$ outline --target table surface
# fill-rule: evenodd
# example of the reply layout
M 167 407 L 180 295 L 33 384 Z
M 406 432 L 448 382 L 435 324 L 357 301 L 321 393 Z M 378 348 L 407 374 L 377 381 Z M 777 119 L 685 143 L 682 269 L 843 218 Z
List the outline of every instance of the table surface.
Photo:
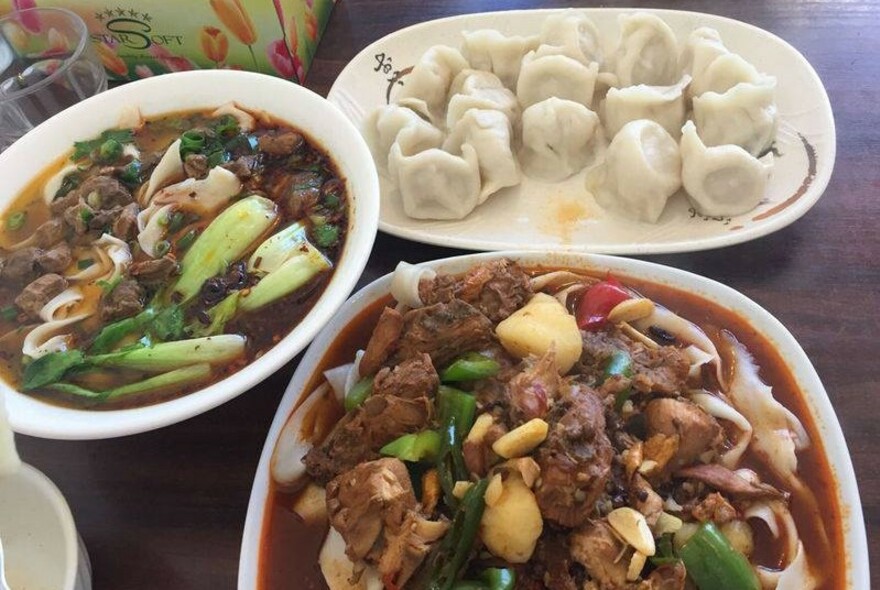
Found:
M 880 340 L 872 330 L 880 330 L 880 234 L 873 225 L 880 217 L 880 167 L 876 150 L 880 144 L 880 109 L 880 3 L 869 0 L 826 1 L 713 1 L 606 3 L 610 5 L 663 7 L 715 13 L 757 25 L 787 40 L 810 60 L 828 89 L 838 128 L 838 162 L 825 195 L 809 213 L 788 228 L 754 242 L 714 251 L 649 257 L 645 259 L 688 270 L 734 287 L 767 309 L 785 324 L 803 346 L 822 379 L 836 409 L 852 455 L 859 484 L 872 557 L 880 560 L 880 404 L 878 400 Z M 159 431 L 106 441 L 68 442 L 18 437 L 21 456 L 53 478 L 67 497 L 91 557 L 95 589 L 222 589 L 235 588 L 241 535 L 253 475 L 270 422 L 298 358 L 260 385 L 212 412 Z M 564 7 L 574 3 L 488 0 L 342 0 L 334 11 L 306 85 L 324 96 L 347 61 L 373 41 L 400 28 L 426 20 L 463 13 L 536 7 Z M 380 234 L 359 287 L 392 270 L 400 258 L 415 262 L 459 254 L 453 250 L 413 243 Z M 880 567 L 873 567 L 872 581 L 880 588 Z

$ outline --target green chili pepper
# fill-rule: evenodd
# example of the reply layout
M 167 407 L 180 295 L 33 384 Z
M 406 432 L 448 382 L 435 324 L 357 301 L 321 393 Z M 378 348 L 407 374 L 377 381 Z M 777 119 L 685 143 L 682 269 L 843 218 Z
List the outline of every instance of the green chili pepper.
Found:
M 726 538 L 711 521 L 702 524 L 694 535 L 679 549 L 679 555 L 684 563 L 688 574 L 700 590 L 759 590 L 761 586 L 754 569 L 744 555 L 734 549 Z
M 454 584 L 453 590 L 511 590 L 515 587 L 516 577 L 514 570 L 507 568 L 488 568 L 482 572 L 479 580 L 464 580 Z
M 632 377 L 633 373 L 633 363 L 631 357 L 627 352 L 618 349 L 613 352 L 607 362 L 600 383 L 614 376 Z M 614 404 L 616 411 L 620 412 L 632 393 L 631 386 L 616 393 Z
M 392 456 L 408 462 L 433 461 L 438 457 L 441 445 L 441 438 L 438 432 L 430 430 L 404 435 L 392 441 L 381 448 L 380 453 L 386 456 Z
M 468 381 L 487 378 L 497 374 L 500 369 L 499 363 L 493 359 L 485 355 L 478 353 L 467 353 L 454 361 L 445 369 L 441 372 L 440 377 L 441 381 L 446 382 Z
M 462 499 L 453 519 L 450 529 L 429 556 L 424 566 L 412 585 L 416 588 L 425 588 L 429 590 L 453 590 L 470 556 L 485 507 L 484 496 L 490 480 L 485 477 L 470 487 Z
M 463 442 L 473 424 L 476 411 L 476 401 L 473 396 L 465 392 L 446 386 L 440 386 L 437 397 L 438 405 L 438 417 L 440 425 L 441 447 L 437 462 L 438 474 L 447 504 L 452 507 L 457 506 L 457 501 L 452 492 L 455 482 L 469 479 L 469 472 L 464 462 L 462 448 Z
M 372 394 L 373 384 L 373 377 L 367 377 L 357 382 L 345 396 L 344 405 L 347 412 L 351 411 L 363 404 L 364 400 Z
M 19 211 L 9 216 L 6 223 L 7 227 L 10 231 L 15 231 L 23 227 L 26 221 L 27 217 L 27 212 L 23 211 Z

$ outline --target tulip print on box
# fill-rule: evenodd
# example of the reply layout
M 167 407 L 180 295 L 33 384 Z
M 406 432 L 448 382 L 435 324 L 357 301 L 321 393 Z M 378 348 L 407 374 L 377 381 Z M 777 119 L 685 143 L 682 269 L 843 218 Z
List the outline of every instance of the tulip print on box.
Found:
M 317 45 L 334 5 L 334 0 L 178 0 L 174 2 L 158 0 L 0 0 L 0 15 L 34 6 L 67 8 L 77 13 L 86 21 L 97 51 L 111 79 L 132 80 L 166 73 L 205 68 L 252 70 L 274 75 L 301 83 L 315 54 Z M 24 18 L 19 21 L 23 33 L 31 27 L 40 27 L 33 19 Z

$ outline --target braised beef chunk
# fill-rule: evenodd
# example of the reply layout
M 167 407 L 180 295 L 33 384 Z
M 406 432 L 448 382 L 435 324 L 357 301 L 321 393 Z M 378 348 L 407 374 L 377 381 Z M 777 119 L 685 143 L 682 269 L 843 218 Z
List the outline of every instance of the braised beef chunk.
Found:
M 429 354 L 435 366 L 444 367 L 456 357 L 466 352 L 478 350 L 490 342 L 493 337 L 493 325 L 485 316 L 468 303 L 456 299 L 446 303 L 439 303 L 426 307 L 410 310 L 404 317 L 404 324 L 393 361 L 397 363 L 424 353 Z
M 321 187 L 323 183 L 323 177 L 319 174 L 312 172 L 299 172 L 282 178 L 276 186 L 275 194 L 288 211 L 291 216 L 300 217 L 314 210 L 321 198 Z
M 145 285 L 161 285 L 167 282 L 172 275 L 178 270 L 178 262 L 171 256 L 167 255 L 161 258 L 146 260 L 138 262 L 132 263 L 129 268 L 129 274 L 141 283 Z
M 432 280 L 424 280 L 419 286 L 420 299 L 427 305 L 460 299 L 472 305 L 492 321 L 496 323 L 504 319 L 521 307 L 531 298 L 532 294 L 528 275 L 517 263 L 504 259 L 479 264 L 473 267 L 461 277 L 450 275 L 439 275 Z
M 627 562 L 619 558 L 625 546 L 620 542 L 609 525 L 602 520 L 588 522 L 570 534 L 569 541 L 572 557 L 585 568 L 591 579 L 597 582 L 600 588 L 622 588 L 626 585 Z
M 41 250 L 34 247 L 24 247 L 13 252 L 7 259 L 3 268 L 2 279 L 4 283 L 15 285 L 21 285 L 31 281 L 36 278 L 39 273 L 38 262 Z
M 209 169 L 208 158 L 203 154 L 196 154 L 187 154 L 184 160 L 184 170 L 188 178 L 202 179 L 207 176 Z
M 271 131 L 259 137 L 258 144 L 258 149 L 263 152 L 272 156 L 288 156 L 300 149 L 304 142 L 303 136 L 298 133 L 288 130 L 281 131 Z
M 372 395 L 366 399 L 362 406 L 344 416 L 323 442 L 309 451 L 304 460 L 308 473 L 317 481 L 323 484 L 361 462 L 378 458 L 378 449 L 399 436 L 424 429 L 432 417 L 433 405 L 427 398 L 407 399 L 394 396 L 382 396 Z
M 43 271 L 51 273 L 61 273 L 72 263 L 72 254 L 70 246 L 63 242 L 60 242 L 51 249 L 40 252 L 38 259 L 38 265 Z
M 82 200 L 94 209 L 110 209 L 127 205 L 133 201 L 132 195 L 126 187 L 116 179 L 110 176 L 96 175 L 87 179 L 76 191 Z
M 129 317 L 137 314 L 144 309 L 144 291 L 140 284 L 134 280 L 127 279 L 122 281 L 110 290 L 102 295 L 100 303 L 100 312 L 102 320 L 109 321 Z
M 76 190 L 71 190 L 62 197 L 56 198 L 50 203 L 50 210 L 53 215 L 59 215 L 71 207 L 77 204 L 80 199 L 79 192 Z
M 57 218 L 52 218 L 37 227 L 34 233 L 37 246 L 44 249 L 50 248 L 64 239 L 65 231 L 63 219 Z
M 654 436 L 662 436 L 669 440 L 675 441 L 676 450 L 665 463 L 669 470 L 674 471 L 693 463 L 704 453 L 712 450 L 722 442 L 722 429 L 716 420 L 697 405 L 687 401 L 668 398 L 650 400 L 645 409 L 647 425 L 648 442 Z
M 15 305 L 30 317 L 34 319 L 38 319 L 40 310 L 53 298 L 67 288 L 68 284 L 67 280 L 63 277 L 57 274 L 46 274 L 29 283 L 15 299 Z
M 627 387 L 631 386 L 639 392 L 672 395 L 686 390 L 686 381 L 689 369 L 689 362 L 680 350 L 672 346 L 663 346 L 653 349 L 631 339 L 614 327 L 599 332 L 583 331 L 583 351 L 577 367 L 578 372 L 600 376 L 615 350 L 621 350 L 629 354 L 633 362 L 633 377 L 625 382 L 612 384 Z
M 245 155 L 239 156 L 221 166 L 232 172 L 242 181 L 250 179 L 259 172 L 261 165 L 260 157 L 257 153 L 253 155 Z
M 121 209 L 113 222 L 111 227 L 112 235 L 124 241 L 132 241 L 136 236 L 138 231 L 137 224 L 137 216 L 139 209 L 137 203 L 133 203 L 126 206 Z
M 396 588 L 403 587 L 425 558 L 433 543 L 447 531 L 449 523 L 430 521 L 418 513 L 416 500 L 407 468 L 400 460 L 391 457 L 360 464 L 329 482 L 326 487 L 326 501 L 331 525 L 337 530 L 346 542 L 346 554 L 352 561 L 374 563 L 385 582 Z
M 79 201 L 65 210 L 63 214 L 63 218 L 68 227 L 72 229 L 75 234 L 80 235 L 84 234 L 89 231 L 91 221 L 95 218 L 96 211 L 83 201 Z
M 752 481 L 729 469 L 719 464 L 712 463 L 708 464 L 699 464 L 679 470 L 674 477 L 695 480 L 706 484 L 713 488 L 722 492 L 733 498 L 740 499 L 780 499 L 786 496 L 770 484 Z
M 361 375 L 373 375 L 378 371 L 395 349 L 403 327 L 403 316 L 393 308 L 385 307 L 373 331 L 360 362 L 359 368 Z
M 544 418 L 550 405 L 557 396 L 561 385 L 561 381 L 555 359 L 555 354 L 551 349 L 540 359 L 531 358 L 524 361 L 524 369 L 508 382 L 506 394 L 508 399 L 511 420 L 513 424 L 520 424 L 535 418 Z
M 376 374 L 373 387 L 373 394 L 377 396 L 390 395 L 413 399 L 422 397 L 431 398 L 436 395 L 440 383 L 438 375 L 431 362 L 430 358 L 426 353 L 405 361 L 393 368 L 384 368 Z
M 575 384 L 560 403 L 555 406 L 548 420 L 550 427 L 546 441 L 537 449 L 536 460 L 541 469 L 541 479 L 535 490 L 538 503 L 544 518 L 564 527 L 576 527 L 587 521 L 593 511 L 596 500 L 603 491 L 609 474 L 613 451 L 605 430 L 604 406 L 594 392 L 585 386 Z

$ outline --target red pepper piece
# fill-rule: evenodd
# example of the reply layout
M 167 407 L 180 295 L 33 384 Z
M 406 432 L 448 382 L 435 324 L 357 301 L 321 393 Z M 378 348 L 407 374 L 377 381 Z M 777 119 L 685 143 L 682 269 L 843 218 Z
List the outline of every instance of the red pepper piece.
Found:
M 589 331 L 597 331 L 605 325 L 609 313 L 617 305 L 630 297 L 619 281 L 609 275 L 607 279 L 592 286 L 583 295 L 578 303 L 576 314 L 578 328 Z

